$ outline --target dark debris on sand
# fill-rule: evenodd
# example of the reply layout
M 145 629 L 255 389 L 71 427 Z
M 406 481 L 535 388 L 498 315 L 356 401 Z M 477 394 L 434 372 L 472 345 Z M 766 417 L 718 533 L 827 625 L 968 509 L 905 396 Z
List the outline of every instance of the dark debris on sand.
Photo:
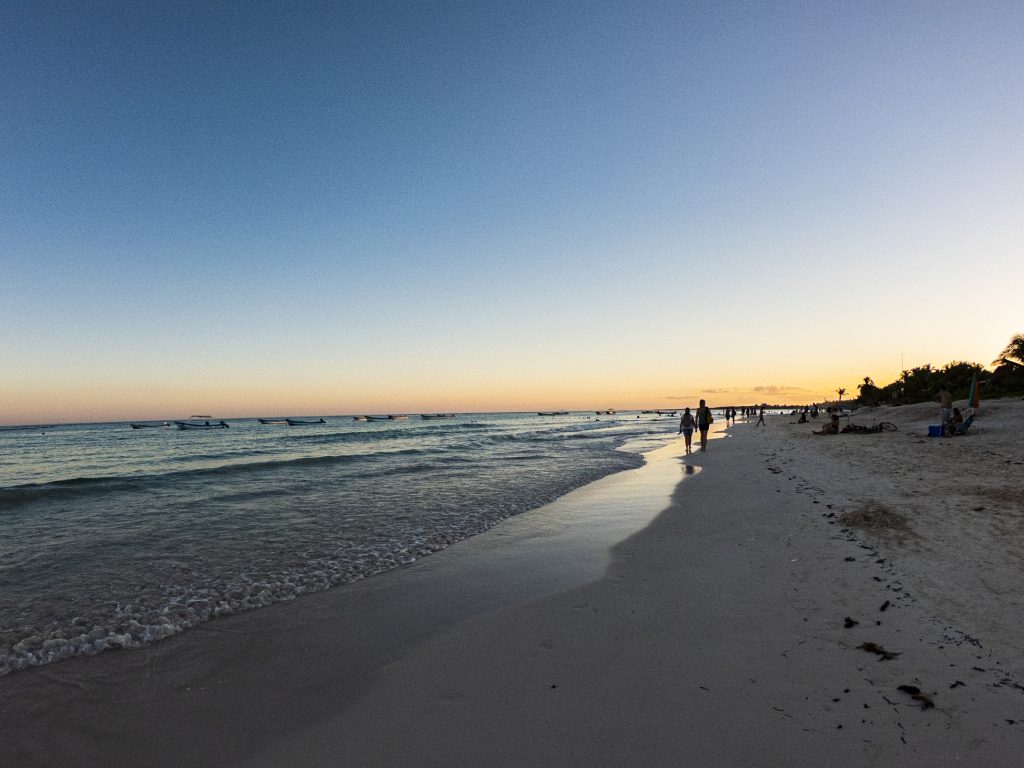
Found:
M 934 708 L 934 701 L 926 694 L 921 691 L 919 687 L 912 685 L 900 685 L 897 689 L 910 695 L 912 699 L 920 703 L 922 710 Z
M 882 646 L 872 642 L 866 642 L 857 647 L 859 648 L 879 656 L 881 660 L 891 660 L 896 658 L 900 655 L 900 652 L 893 652 L 885 650 Z

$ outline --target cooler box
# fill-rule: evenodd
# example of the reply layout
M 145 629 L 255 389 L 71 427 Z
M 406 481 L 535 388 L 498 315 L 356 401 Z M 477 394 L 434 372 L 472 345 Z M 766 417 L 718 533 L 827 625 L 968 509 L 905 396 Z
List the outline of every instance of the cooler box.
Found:
M 928 426 L 928 433 L 929 437 L 943 437 L 943 428 L 940 424 L 939 426 Z

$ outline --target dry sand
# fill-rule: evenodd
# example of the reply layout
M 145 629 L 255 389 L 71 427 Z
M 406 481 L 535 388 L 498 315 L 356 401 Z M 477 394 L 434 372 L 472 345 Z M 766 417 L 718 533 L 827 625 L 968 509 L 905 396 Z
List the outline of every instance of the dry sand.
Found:
M 1024 742 L 1024 701 L 1014 621 L 1020 618 L 1020 560 L 1012 545 L 1020 517 L 1020 403 L 989 404 L 973 435 L 946 441 L 918 440 L 911 428 L 927 423 L 930 410 L 885 412 L 902 430 L 891 435 L 815 437 L 779 416 L 760 429 L 741 423 L 703 453 L 680 458 L 681 444 L 653 453 L 647 466 L 604 480 L 405 569 L 270 609 L 218 621 L 147 650 L 80 659 L 0 678 L 0 765 L 474 766 L 809 766 L 1016 765 Z M 837 515 L 860 510 L 869 500 L 905 517 L 907 528 L 870 532 L 840 524 Z M 948 479 L 953 498 L 936 484 L 963 465 L 974 465 L 966 480 Z M 887 661 L 863 645 L 899 654 Z M 917 700 L 900 685 L 921 689 Z
M 924 602 L 935 615 L 968 634 L 1018 680 L 1024 677 L 1024 468 L 1024 399 L 986 401 L 967 435 L 954 438 L 927 438 L 929 424 L 938 423 L 938 406 L 929 404 L 856 410 L 851 422 L 866 426 L 886 420 L 897 425 L 899 432 L 868 435 L 813 436 L 811 426 L 796 424 L 794 417 L 775 417 L 771 430 L 754 430 L 767 465 L 789 477 L 798 492 L 831 507 L 856 535 L 889 553 L 893 577 L 898 577 L 905 591 Z M 870 513 L 895 522 L 892 527 L 872 527 Z

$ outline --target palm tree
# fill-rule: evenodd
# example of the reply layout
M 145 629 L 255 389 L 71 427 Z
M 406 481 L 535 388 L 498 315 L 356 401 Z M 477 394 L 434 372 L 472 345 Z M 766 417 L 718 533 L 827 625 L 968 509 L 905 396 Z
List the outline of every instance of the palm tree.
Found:
M 994 365 L 1004 364 L 1014 367 L 1024 367 L 1024 334 L 1015 334 L 1007 345 L 1002 351 L 997 359 L 993 361 Z
M 847 391 L 845 388 L 838 388 L 836 391 L 839 396 L 839 402 L 841 402 L 843 395 L 845 395 Z

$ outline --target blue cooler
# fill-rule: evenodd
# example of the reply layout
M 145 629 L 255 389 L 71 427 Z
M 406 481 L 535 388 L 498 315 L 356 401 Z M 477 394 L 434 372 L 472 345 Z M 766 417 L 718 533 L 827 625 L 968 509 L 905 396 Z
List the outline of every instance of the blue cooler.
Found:
M 939 426 L 928 426 L 928 433 L 929 437 L 943 437 L 943 428 L 940 424 Z

